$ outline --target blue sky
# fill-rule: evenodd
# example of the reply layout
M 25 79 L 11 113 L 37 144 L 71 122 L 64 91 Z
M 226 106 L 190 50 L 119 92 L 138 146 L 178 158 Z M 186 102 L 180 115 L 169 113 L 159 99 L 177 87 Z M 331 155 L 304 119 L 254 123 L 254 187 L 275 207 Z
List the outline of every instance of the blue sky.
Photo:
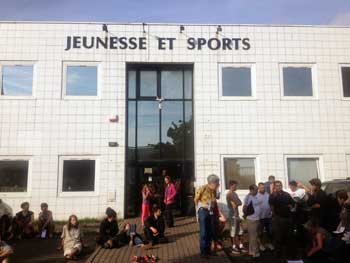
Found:
M 120 22 L 161 22 L 184 23 L 228 23 L 237 24 L 241 23 L 248 24 L 333 24 L 350 25 L 350 0 L 344 0 L 171 0 L 97 0 L 0 0 L 0 20 L 69 21 L 97 21 Z

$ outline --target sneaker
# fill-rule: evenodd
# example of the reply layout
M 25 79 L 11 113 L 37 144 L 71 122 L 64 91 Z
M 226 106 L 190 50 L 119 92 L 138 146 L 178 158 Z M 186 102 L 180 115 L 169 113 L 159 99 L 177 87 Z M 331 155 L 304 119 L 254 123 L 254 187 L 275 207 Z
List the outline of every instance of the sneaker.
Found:
M 239 250 L 243 253 L 248 253 L 248 250 L 241 244 L 239 249 L 241 249 Z
M 259 248 L 260 251 L 264 252 L 266 249 L 267 248 L 263 245 L 260 245 Z
M 232 246 L 232 254 L 239 255 L 241 253 L 240 249 L 239 249 L 234 246 L 233 248 Z
M 266 247 L 272 251 L 274 250 L 274 246 L 270 243 L 269 243 L 265 246 L 268 246 Z

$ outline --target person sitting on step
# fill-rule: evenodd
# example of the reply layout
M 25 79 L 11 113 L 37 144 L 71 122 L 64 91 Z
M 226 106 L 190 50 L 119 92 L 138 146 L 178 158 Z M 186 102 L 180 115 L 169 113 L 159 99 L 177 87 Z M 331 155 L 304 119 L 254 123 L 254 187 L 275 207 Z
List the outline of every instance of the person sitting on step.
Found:
M 154 205 L 153 207 L 151 216 L 146 219 L 145 224 L 144 232 L 146 237 L 149 242 L 152 242 L 152 246 L 153 245 L 160 243 L 164 243 L 168 242 L 164 235 L 165 229 L 165 225 L 164 220 L 161 213 L 161 209 L 158 205 Z

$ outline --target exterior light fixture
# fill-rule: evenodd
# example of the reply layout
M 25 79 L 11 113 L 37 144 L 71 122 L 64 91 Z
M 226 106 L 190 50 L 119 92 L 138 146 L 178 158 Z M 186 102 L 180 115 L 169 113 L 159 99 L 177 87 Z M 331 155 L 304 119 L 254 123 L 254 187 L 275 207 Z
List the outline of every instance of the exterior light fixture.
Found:
M 217 28 L 216 34 L 219 34 L 219 32 L 222 32 L 222 28 L 220 24 Z
M 145 26 L 146 28 L 146 23 L 142 23 L 143 29 L 143 33 L 146 33 Z
M 184 25 L 181 25 L 180 28 L 180 33 L 184 33 L 182 32 L 186 30 L 185 29 Z
M 107 24 L 103 24 L 102 29 L 104 32 L 108 33 L 108 29 Z

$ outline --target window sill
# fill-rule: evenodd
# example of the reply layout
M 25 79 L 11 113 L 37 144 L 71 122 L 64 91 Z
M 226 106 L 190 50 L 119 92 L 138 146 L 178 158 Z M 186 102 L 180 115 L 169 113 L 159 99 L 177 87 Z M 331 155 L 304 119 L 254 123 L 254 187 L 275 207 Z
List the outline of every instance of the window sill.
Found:
M 285 101 L 317 101 L 320 99 L 317 97 L 313 97 L 309 96 L 311 97 L 303 96 L 284 96 L 280 98 L 282 99 L 280 100 Z
M 99 96 L 64 96 L 63 95 L 62 100 L 67 101 L 75 101 L 73 100 L 82 101 L 96 101 L 101 100 L 101 97 Z
M 1 197 L 6 198 L 6 197 L 17 198 L 26 198 L 31 197 L 31 196 L 30 192 L 0 192 L 1 196 Z
M 32 96 L 14 96 L 0 95 L 0 100 L 36 100 L 36 97 Z
M 255 97 L 250 97 L 246 96 L 248 97 L 242 96 L 220 96 L 219 99 L 221 101 L 255 101 L 259 100 Z
M 99 195 L 99 193 L 95 192 L 88 192 L 78 191 L 80 192 L 76 191 L 78 192 L 60 192 L 58 193 L 58 197 L 64 197 L 62 198 L 69 197 L 98 197 Z

